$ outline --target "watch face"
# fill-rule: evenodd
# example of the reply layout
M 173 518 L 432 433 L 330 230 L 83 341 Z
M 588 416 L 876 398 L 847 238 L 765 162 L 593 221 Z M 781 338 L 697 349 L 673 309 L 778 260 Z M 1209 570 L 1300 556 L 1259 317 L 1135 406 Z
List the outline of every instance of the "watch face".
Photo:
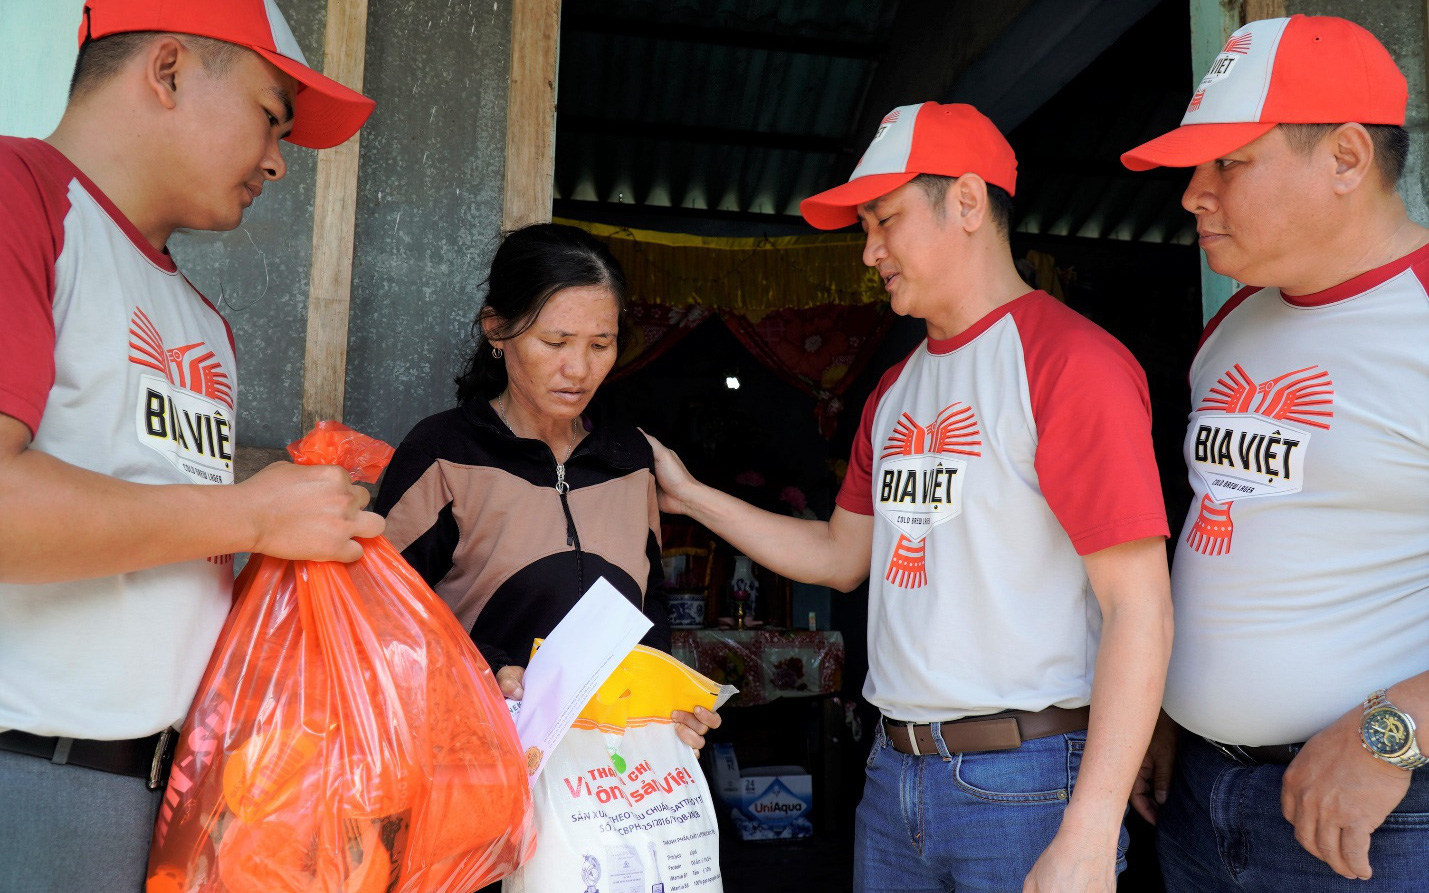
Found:
M 1362 733 L 1366 744 L 1375 753 L 1385 756 L 1396 756 L 1408 748 L 1411 733 L 1403 715 L 1396 708 L 1380 707 L 1369 712 L 1365 717 L 1362 724 Z

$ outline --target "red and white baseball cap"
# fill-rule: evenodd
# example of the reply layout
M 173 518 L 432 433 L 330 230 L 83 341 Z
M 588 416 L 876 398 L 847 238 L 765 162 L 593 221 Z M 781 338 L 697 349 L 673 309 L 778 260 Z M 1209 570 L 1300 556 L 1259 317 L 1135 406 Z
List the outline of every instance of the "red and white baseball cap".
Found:
M 80 44 L 119 33 L 143 31 L 172 32 L 215 39 L 247 47 L 299 82 L 298 94 L 294 99 L 294 127 L 286 140 L 307 148 L 322 149 L 338 145 L 355 134 L 376 107 L 374 101 L 310 68 L 288 25 L 273 0 L 86 0 L 78 37 Z
M 1408 93 L 1406 80 L 1383 45 L 1368 30 L 1343 18 L 1296 16 L 1250 22 L 1232 35 L 1191 99 L 1180 127 L 1121 155 L 1122 163 L 1131 170 L 1145 170 L 1160 166 L 1190 167 L 1216 159 L 1247 145 L 1280 124 L 1404 124 Z
M 993 122 L 970 105 L 929 102 L 898 107 L 882 119 L 875 136 L 847 182 L 801 201 L 802 216 L 815 228 L 831 230 L 857 223 L 857 206 L 878 199 L 922 174 L 958 177 L 971 172 L 1012 194 L 1015 190 L 1017 163 L 1012 148 Z

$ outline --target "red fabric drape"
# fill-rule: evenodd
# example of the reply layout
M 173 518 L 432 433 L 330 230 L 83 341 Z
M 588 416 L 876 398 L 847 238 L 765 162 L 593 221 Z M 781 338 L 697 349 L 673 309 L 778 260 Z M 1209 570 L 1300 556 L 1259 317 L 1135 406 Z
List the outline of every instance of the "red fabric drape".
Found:
M 817 398 L 816 414 L 820 432 L 826 438 L 833 437 L 842 405 L 840 397 L 867 364 L 891 323 L 891 314 L 887 303 L 853 305 L 830 304 L 806 309 L 786 309 L 769 312 L 756 321 L 733 313 L 722 313 L 724 323 L 752 355 L 787 383 Z
M 626 315 L 627 343 L 609 378 L 616 380 L 631 374 L 652 362 L 680 341 L 696 327 L 712 315 L 713 311 L 694 305 L 678 307 L 632 301 L 628 305 Z
M 723 323 L 758 361 L 790 385 L 818 399 L 815 413 L 822 436 L 833 437 L 842 405 L 840 398 L 868 363 L 891 323 L 891 313 L 887 303 L 853 305 L 831 304 L 810 308 L 790 308 L 772 311 L 755 320 L 728 311 L 720 314 Z M 690 332 L 715 312 L 699 306 L 675 307 L 631 301 L 627 308 L 628 342 L 610 379 L 620 379 L 648 365 L 680 342 Z

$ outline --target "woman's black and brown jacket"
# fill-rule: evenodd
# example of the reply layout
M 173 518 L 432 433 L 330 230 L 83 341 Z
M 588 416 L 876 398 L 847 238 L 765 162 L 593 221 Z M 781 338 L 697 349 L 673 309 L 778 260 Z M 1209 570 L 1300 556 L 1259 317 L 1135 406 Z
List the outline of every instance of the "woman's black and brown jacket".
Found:
M 528 662 L 533 639 L 548 635 L 584 592 L 603 576 L 655 623 L 642 643 L 668 652 L 670 631 L 660 563 L 659 516 L 651 448 L 636 429 L 595 425 L 566 462 L 567 494 L 558 492 L 555 456 L 544 442 L 516 437 L 485 401 L 475 401 L 418 422 L 398 448 L 383 479 L 374 508 L 387 517 L 386 536 L 452 609 L 494 670 Z

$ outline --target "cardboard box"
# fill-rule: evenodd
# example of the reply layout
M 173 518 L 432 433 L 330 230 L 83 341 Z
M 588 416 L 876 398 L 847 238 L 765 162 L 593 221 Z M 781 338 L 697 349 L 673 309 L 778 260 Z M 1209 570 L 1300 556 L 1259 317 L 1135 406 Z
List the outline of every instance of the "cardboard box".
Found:
M 731 815 L 742 840 L 782 840 L 806 838 L 813 835 L 812 813 L 813 809 L 812 782 L 808 773 L 796 765 L 745 769 L 741 772 L 738 804 Z

